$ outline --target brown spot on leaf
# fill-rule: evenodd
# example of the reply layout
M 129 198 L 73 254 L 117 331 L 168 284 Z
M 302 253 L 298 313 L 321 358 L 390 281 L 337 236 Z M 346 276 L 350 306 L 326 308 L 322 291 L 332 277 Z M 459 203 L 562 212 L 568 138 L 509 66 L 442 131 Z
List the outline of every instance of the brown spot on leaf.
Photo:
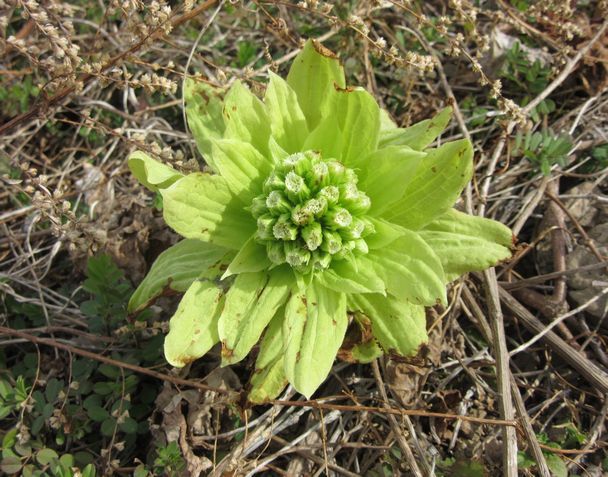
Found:
M 437 170 L 436 166 L 432 166 L 431 169 L 432 172 L 435 173 L 437 172 Z
M 342 88 L 334 82 L 334 87 L 337 92 L 345 93 L 349 93 L 355 91 L 353 87 L 348 86 L 344 88 Z
M 234 351 L 232 349 L 228 348 L 225 341 L 222 341 L 221 344 L 221 353 L 222 357 L 229 358 L 230 358 L 234 355 Z
M 299 350 L 296 356 L 296 362 L 299 362 L 301 357 Z
M 312 44 L 317 53 L 318 53 L 323 56 L 332 59 L 338 59 L 338 56 L 333 52 L 324 46 L 318 41 L 313 39 Z

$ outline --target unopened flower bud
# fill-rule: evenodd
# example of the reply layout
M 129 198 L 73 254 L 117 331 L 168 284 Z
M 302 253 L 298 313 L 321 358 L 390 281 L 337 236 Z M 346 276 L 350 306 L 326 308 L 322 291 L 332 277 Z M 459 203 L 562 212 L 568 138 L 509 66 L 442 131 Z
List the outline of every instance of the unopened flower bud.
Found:
M 302 267 L 308 264 L 311 256 L 311 253 L 296 242 L 289 242 L 285 244 L 285 261 L 293 267 Z
M 270 261 L 275 264 L 279 265 L 285 262 L 284 244 L 276 241 L 271 241 L 266 244 L 266 249 L 267 255 Z
M 294 172 L 288 172 L 285 177 L 285 191 L 288 198 L 294 202 L 301 202 L 307 199 L 310 193 L 309 189 L 307 187 L 303 178 Z
M 327 212 L 323 218 L 325 224 L 329 227 L 335 229 L 345 228 L 349 226 L 352 222 L 352 216 L 348 210 L 342 207 L 337 206 L 331 209 Z
M 311 211 L 300 205 L 298 205 L 293 208 L 291 215 L 292 220 L 296 225 L 303 226 L 310 223 L 313 219 L 313 214 Z
M 339 233 L 329 230 L 325 230 L 323 233 L 323 241 L 321 245 L 321 249 L 326 252 L 333 255 L 340 251 L 342 244 L 342 239 Z
M 285 214 L 280 216 L 276 223 L 273 227 L 273 234 L 276 239 L 288 241 L 292 241 L 296 239 L 298 230 L 296 226 L 292 223 L 288 214 Z
M 276 222 L 276 218 L 269 214 L 265 214 L 257 219 L 257 238 L 264 240 L 272 240 L 274 237 L 273 232 L 273 228 Z
M 267 194 L 274 190 L 279 189 L 283 190 L 285 186 L 283 179 L 277 174 L 273 172 L 269 176 L 264 183 L 263 190 L 264 193 Z
M 283 193 L 277 190 L 272 190 L 268 195 L 265 202 L 266 207 L 268 208 L 270 212 L 276 215 L 282 214 L 289 213 L 292 207 L 291 205 Z
M 317 222 L 313 222 L 307 226 L 302 230 L 302 237 L 304 240 L 309 251 L 313 251 L 317 249 L 321 244 L 323 240 L 323 233 L 321 225 Z
M 365 229 L 365 223 L 360 219 L 354 217 L 353 221 L 349 227 L 342 231 L 342 237 L 348 240 L 356 240 L 361 238 L 363 233 Z
M 318 197 L 324 197 L 327 201 L 328 205 L 333 205 L 338 203 L 339 197 L 339 191 L 338 187 L 330 185 L 322 188 L 318 193 Z
M 266 197 L 262 195 L 254 198 L 251 205 L 249 209 L 254 218 L 258 219 L 257 218 L 264 214 L 268 212 L 266 204 Z

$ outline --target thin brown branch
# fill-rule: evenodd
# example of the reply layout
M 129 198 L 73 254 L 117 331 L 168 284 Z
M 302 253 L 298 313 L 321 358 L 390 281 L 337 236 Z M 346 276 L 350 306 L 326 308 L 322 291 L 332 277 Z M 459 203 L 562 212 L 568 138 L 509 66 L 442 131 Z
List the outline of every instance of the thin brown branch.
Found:
M 137 373 L 146 375 L 181 386 L 186 386 L 204 391 L 212 391 L 221 394 L 230 395 L 234 395 L 234 392 L 226 389 L 215 388 L 198 382 L 184 379 L 162 373 L 146 368 L 117 360 L 78 348 L 74 346 L 58 342 L 52 339 L 42 338 L 9 328 L 0 326 L 0 335 L 14 336 L 25 339 L 35 344 L 48 346 L 53 348 L 62 350 L 87 358 L 124 369 L 127 369 Z

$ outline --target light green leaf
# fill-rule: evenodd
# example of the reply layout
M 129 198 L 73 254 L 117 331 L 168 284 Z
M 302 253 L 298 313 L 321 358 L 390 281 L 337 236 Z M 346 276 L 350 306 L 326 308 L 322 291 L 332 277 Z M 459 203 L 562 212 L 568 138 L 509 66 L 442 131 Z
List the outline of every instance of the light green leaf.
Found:
M 448 106 L 431 119 L 422 121 L 407 128 L 393 128 L 387 127 L 386 119 L 383 123 L 384 127 L 380 134 L 379 147 L 406 145 L 413 149 L 421 151 L 430 145 L 448 125 L 452 114 L 452 108 Z
M 256 404 L 260 404 L 276 398 L 288 383 L 284 370 L 284 365 L 283 354 L 284 356 L 282 329 L 284 318 L 284 308 L 281 308 L 271 321 L 266 330 L 260 345 L 260 349 L 255 366 L 255 371 L 251 378 L 251 389 L 248 396 L 248 400 Z
M 232 261 L 223 275 L 222 278 L 223 279 L 232 275 L 249 272 L 258 272 L 269 268 L 272 264 L 268 258 L 265 247 L 257 243 L 254 239 L 255 235 L 252 235 L 243 246 Z
M 376 150 L 359 162 L 353 161 L 353 167 L 360 167 L 359 177 L 361 190 L 365 192 L 371 199 L 371 207 L 370 214 L 379 215 L 402 197 L 407 186 L 413 178 L 420 162 L 426 155 L 426 153 L 414 150 L 406 146 L 390 146 L 385 148 Z
M 139 182 L 151 191 L 156 191 L 168 187 L 179 179 L 184 175 L 171 167 L 156 160 L 141 151 L 135 151 L 128 157 L 128 166 L 132 174 L 136 177 Z
M 562 459 L 557 455 L 550 452 L 543 452 L 548 466 L 551 472 L 554 477 L 568 477 L 568 471 L 567 467 Z
M 444 144 L 439 149 L 427 150 L 428 154 L 420 163 L 415 176 L 406 189 L 404 196 L 389 209 L 382 214 L 384 218 L 407 228 L 415 230 L 421 228 L 451 208 L 458 198 L 462 190 L 472 176 L 473 168 L 473 152 L 471 143 L 464 139 Z
M 371 320 L 372 332 L 386 352 L 395 352 L 403 356 L 409 356 L 415 354 L 421 345 L 427 341 L 425 311 L 423 306 L 401 301 L 390 295 L 386 297 L 378 294 L 358 294 L 349 296 L 348 301 L 349 310 L 362 312 Z
M 443 214 L 425 226 L 423 230 L 428 231 L 447 232 L 456 234 L 472 236 L 491 242 L 498 244 L 506 248 L 511 248 L 514 244 L 515 239 L 511 230 L 503 224 L 495 220 L 470 215 L 452 208 L 450 208 Z
M 301 151 L 304 141 L 308 134 L 308 129 L 306 119 L 299 105 L 296 94 L 290 87 L 286 81 L 270 71 L 269 75 L 270 81 L 264 99 L 270 117 L 272 136 L 281 147 L 288 153 L 293 153 Z
M 336 55 L 315 40 L 308 40 L 302 50 L 296 57 L 293 62 L 287 77 L 287 83 L 295 92 L 301 108 L 306 118 L 309 131 L 314 130 L 318 125 L 322 117 L 329 115 L 329 105 L 330 99 L 336 88 L 345 88 L 345 81 L 344 72 Z
M 366 364 L 371 362 L 383 355 L 383 350 L 378 344 L 377 339 L 371 339 L 365 342 L 354 345 L 350 351 L 350 355 L 353 361 L 357 363 Z
M 415 232 L 405 229 L 401 229 L 401 236 L 384 248 L 371 250 L 368 255 L 359 257 L 360 268 L 372 267 L 385 283 L 388 292 L 401 300 L 406 300 L 410 303 L 431 306 L 439 302 L 447 304 L 444 273 L 439 258 L 420 236 Z
M 330 268 L 318 274 L 317 280 L 322 285 L 336 292 L 349 293 L 385 293 L 385 286 L 382 280 L 373 269 L 369 267 L 357 266 L 357 257 L 351 260 L 345 259 L 333 262 Z
M 370 250 L 381 249 L 387 246 L 399 238 L 403 235 L 403 228 L 397 225 L 390 223 L 383 219 L 378 219 L 371 217 L 366 218 L 370 221 L 374 228 L 375 232 L 365 238 L 365 239 Z
M 360 156 L 364 156 L 377 149 L 380 121 L 380 108 L 372 95 L 362 88 L 338 90 L 334 113 L 341 133 L 341 154 L 339 158 L 346 166 L 356 162 Z
M 270 156 L 274 161 L 276 163 L 281 161 L 288 157 L 289 155 L 277 142 L 274 137 L 271 136 L 269 140 L 269 146 Z
M 309 135 L 306 139 L 302 150 L 313 150 L 321 152 L 323 157 L 328 160 L 330 158 L 339 159 L 342 153 L 342 133 L 335 118 L 331 114 L 322 118 L 321 122 L 317 126 Z
M 242 202 L 232 195 L 225 180 L 221 176 L 198 173 L 193 173 L 181 179 L 170 187 L 161 191 L 163 198 L 163 211 L 165 222 L 178 233 L 186 238 L 197 239 L 234 250 L 239 250 L 247 239 L 256 229 L 255 220 L 244 210 Z
M 348 323 L 346 311 L 346 298 L 345 294 L 332 291 L 313 281 L 306 291 L 293 294 L 287 305 L 283 330 L 283 336 L 285 340 L 285 372 L 290 383 L 301 393 L 309 399 L 326 378 L 330 371 L 338 350 L 342 344 Z
M 226 249 L 192 239 L 185 239 L 172 246 L 159 255 L 153 264 L 149 272 L 137 288 L 131 297 L 127 308 L 130 313 L 138 312 L 145 308 L 155 299 L 168 289 L 177 292 L 184 292 L 201 273 L 219 261 L 226 253 Z
M 212 282 L 205 280 L 196 280 L 190 286 L 181 300 L 175 313 L 170 321 L 170 330 L 164 341 L 164 352 L 167 360 L 172 366 L 182 367 L 206 354 L 219 340 L 217 329 L 218 317 L 223 305 L 222 291 Z
M 226 303 L 218 324 L 219 335 L 222 342 L 222 365 L 233 364 L 243 359 L 260 338 L 264 330 L 277 311 L 284 303 L 295 281 L 292 270 L 287 266 L 274 268 L 271 274 L 263 273 L 245 273 L 239 274 L 226 296 Z
M 349 167 L 353 167 L 361 157 L 367 155 L 376 149 L 380 124 L 380 110 L 374 98 L 368 92 L 361 88 L 348 88 L 338 90 L 330 104 L 331 112 L 325 116 L 305 141 L 304 150 L 310 149 L 320 151 L 324 158 L 335 158 L 342 162 Z
M 387 110 L 381 108 L 380 113 L 380 136 L 379 141 L 381 141 L 383 136 L 390 131 L 397 129 L 398 127 Z
M 212 149 L 214 162 L 218 171 L 225 180 L 232 193 L 246 205 L 250 205 L 253 198 L 261 193 L 263 181 L 268 177 L 273 167 L 273 160 L 259 153 L 251 144 L 233 139 L 222 139 L 214 142 Z
M 430 246 L 440 259 L 446 275 L 446 279 L 450 281 L 465 273 L 472 271 L 480 271 L 495 265 L 500 261 L 509 258 L 511 254 L 510 248 L 513 243 L 513 235 L 509 228 L 496 221 L 470 215 L 451 209 L 437 219 L 418 232 L 424 241 Z
M 270 119 L 266 107 L 261 100 L 254 95 L 239 79 L 232 86 L 226 95 L 223 112 L 226 129 L 224 135 L 225 138 L 234 139 L 251 144 L 263 155 L 267 155 L 268 151 L 268 143 L 270 135 Z
M 191 79 L 187 79 L 184 88 L 184 94 L 186 106 L 186 115 L 189 128 L 196 142 L 199 151 L 209 165 L 216 171 L 211 152 L 211 146 L 214 140 L 222 138 L 224 133 L 225 127 L 223 115 L 223 103 L 224 89 L 215 87 L 203 82 Z

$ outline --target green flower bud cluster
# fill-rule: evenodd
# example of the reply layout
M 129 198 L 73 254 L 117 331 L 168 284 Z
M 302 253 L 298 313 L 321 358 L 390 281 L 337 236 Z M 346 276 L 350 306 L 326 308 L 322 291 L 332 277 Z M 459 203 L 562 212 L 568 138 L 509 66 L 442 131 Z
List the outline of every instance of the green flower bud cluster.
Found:
M 290 155 L 278 164 L 264 183 L 263 194 L 255 197 L 249 209 L 257 222 L 256 240 L 266 246 L 268 257 L 276 266 L 286 262 L 295 269 L 302 272 L 328 268 L 332 260 L 339 260 L 356 253 L 368 253 L 368 247 L 364 237 L 374 232 L 373 225 L 364 217 L 371 204 L 369 197 L 357 188 L 357 177 L 354 171 L 333 160 L 324 161 L 317 152 L 309 151 Z

